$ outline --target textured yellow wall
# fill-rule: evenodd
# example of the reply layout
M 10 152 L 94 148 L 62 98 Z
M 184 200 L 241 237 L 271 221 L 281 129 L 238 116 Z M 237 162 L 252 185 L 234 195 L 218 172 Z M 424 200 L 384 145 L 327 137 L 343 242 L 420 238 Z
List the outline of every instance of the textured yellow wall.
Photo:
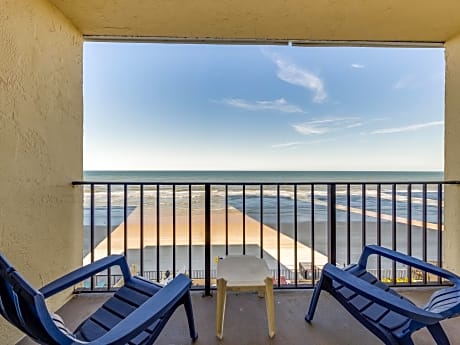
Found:
M 460 180 L 460 99 L 459 95 L 460 85 L 460 35 L 459 35 L 445 43 L 446 51 L 446 69 L 445 122 L 445 178 L 452 180 Z M 446 267 L 460 273 L 460 186 L 451 186 L 446 188 L 445 203 L 445 249 Z
M 81 189 L 71 187 L 71 181 L 82 179 L 82 37 L 72 24 L 54 7 L 44 0 L 0 0 L 0 249 L 16 267 L 34 286 L 39 287 L 81 264 L 82 248 L 82 218 Z M 0 324 L 0 344 L 11 344 L 21 336 L 1 319 Z M 69 294 L 56 297 L 50 304 L 51 308 L 56 308 L 67 298 Z
M 114 1 L 100 0 L 49 0 L 62 10 L 84 35 L 142 36 L 187 38 L 266 39 L 340 40 L 389 41 L 431 41 L 442 42 L 460 31 L 458 16 L 460 5 L 459 0 L 443 0 L 438 2 L 431 0 L 276 0 L 167 0 L 160 1 L 144 0 L 118 0 Z

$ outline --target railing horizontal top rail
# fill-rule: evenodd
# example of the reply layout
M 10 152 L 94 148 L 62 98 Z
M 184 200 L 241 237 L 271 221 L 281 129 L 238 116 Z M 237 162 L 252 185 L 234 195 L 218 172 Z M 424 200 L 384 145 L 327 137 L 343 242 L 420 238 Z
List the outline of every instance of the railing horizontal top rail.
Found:
M 237 185 L 295 185 L 360 185 L 364 184 L 369 185 L 388 185 L 427 184 L 460 184 L 460 180 L 429 181 L 416 180 L 412 181 L 401 181 L 396 181 L 319 181 L 291 182 L 287 181 L 281 182 L 268 182 L 270 181 L 262 182 L 228 182 L 222 181 L 210 182 L 194 181 L 190 182 L 178 181 L 73 181 L 72 185 L 76 186 L 77 185 Z

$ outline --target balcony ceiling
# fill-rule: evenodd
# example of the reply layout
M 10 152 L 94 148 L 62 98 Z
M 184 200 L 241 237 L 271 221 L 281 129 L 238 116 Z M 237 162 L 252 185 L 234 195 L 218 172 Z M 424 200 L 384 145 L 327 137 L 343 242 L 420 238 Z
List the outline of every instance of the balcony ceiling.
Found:
M 61 10 L 87 38 L 102 36 L 124 38 L 159 38 L 192 39 L 265 40 L 300 40 L 321 42 L 325 41 L 400 42 L 444 42 L 460 32 L 460 0 L 315 0 L 186 0 L 48 0 Z

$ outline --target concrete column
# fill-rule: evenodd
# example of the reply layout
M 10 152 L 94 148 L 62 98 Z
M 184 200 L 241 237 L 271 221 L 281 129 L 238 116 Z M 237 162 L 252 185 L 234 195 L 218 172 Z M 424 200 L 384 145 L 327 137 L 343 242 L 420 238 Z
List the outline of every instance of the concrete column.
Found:
M 445 105 L 445 179 L 450 180 L 460 180 L 460 83 L 460 35 L 458 35 L 445 43 L 446 52 L 445 57 L 446 64 Z M 445 196 L 445 226 L 444 243 L 445 253 L 444 257 L 445 261 L 445 267 L 460 274 L 460 186 L 447 186 Z
M 71 181 L 82 178 L 82 55 L 83 39 L 79 31 L 52 5 L 45 0 L 0 1 L 0 250 L 31 284 L 38 288 L 82 264 L 82 189 L 71 187 Z M 0 344 L 13 344 L 24 335 L 0 319 Z M 56 310 L 70 295 L 68 291 L 50 300 L 49 307 Z

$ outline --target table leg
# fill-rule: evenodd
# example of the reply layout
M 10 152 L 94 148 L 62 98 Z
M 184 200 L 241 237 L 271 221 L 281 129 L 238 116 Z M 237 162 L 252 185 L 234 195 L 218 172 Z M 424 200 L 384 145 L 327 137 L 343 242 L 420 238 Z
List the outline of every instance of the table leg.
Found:
M 274 301 L 273 284 L 273 280 L 270 276 L 265 279 L 265 297 L 267 313 L 268 326 L 269 330 L 269 337 L 272 338 L 275 336 L 275 318 Z
M 223 328 L 225 308 L 226 298 L 226 285 L 227 283 L 225 279 L 219 278 L 221 279 L 217 279 L 217 291 L 216 314 L 216 332 L 217 338 L 221 340 L 223 337 Z

